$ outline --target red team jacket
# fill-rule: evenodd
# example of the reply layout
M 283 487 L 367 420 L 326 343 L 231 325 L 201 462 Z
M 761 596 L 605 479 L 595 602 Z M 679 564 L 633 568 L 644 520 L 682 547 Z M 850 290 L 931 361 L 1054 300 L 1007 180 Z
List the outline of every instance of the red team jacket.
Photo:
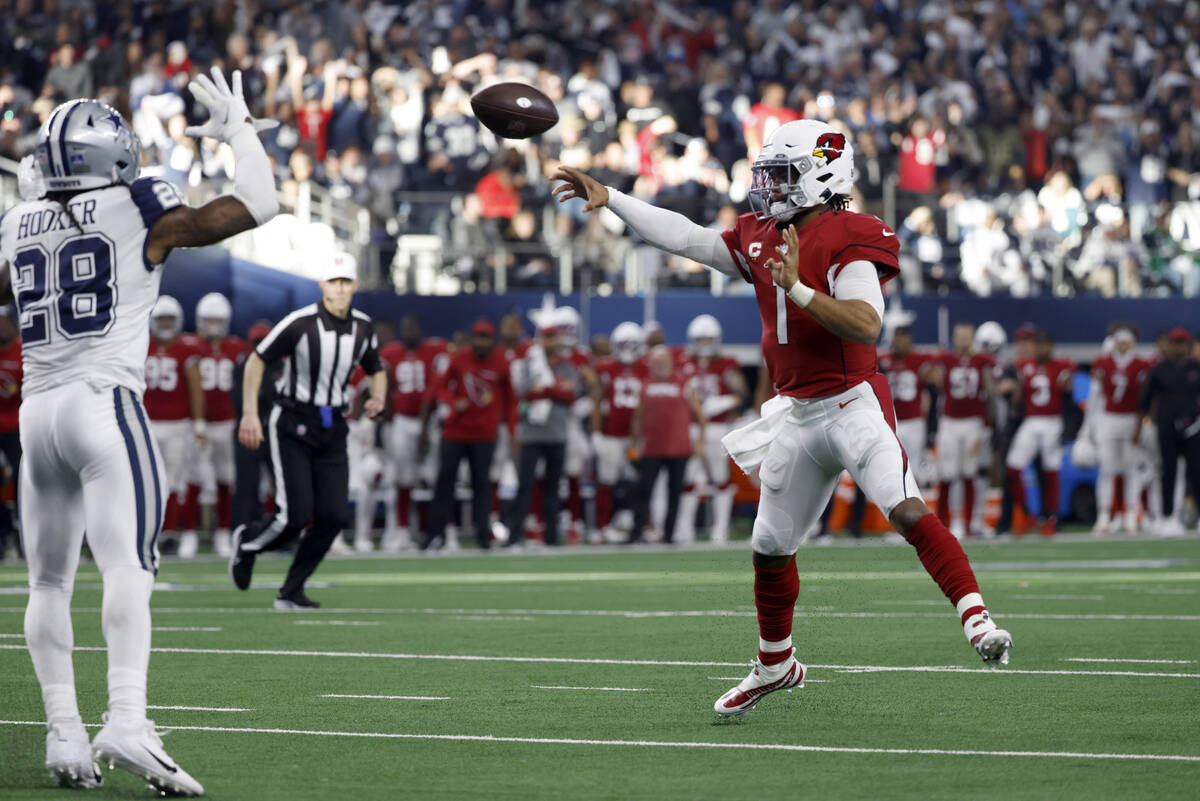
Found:
M 1062 398 L 1064 385 L 1074 370 L 1074 364 L 1068 360 L 1055 358 L 1045 362 L 1039 362 L 1035 360 L 1024 360 L 1017 366 L 1022 382 L 1024 409 L 1025 416 L 1060 416 L 1063 410 Z
M 879 369 L 887 378 L 892 393 L 897 421 L 923 418 L 926 414 L 922 408 L 922 391 L 923 383 L 921 373 L 931 357 L 927 354 L 912 351 L 902 358 L 890 353 L 879 354 Z
M 987 398 L 983 377 L 995 368 L 995 361 L 990 355 L 978 353 L 962 357 L 950 351 L 936 358 L 943 369 L 941 390 L 942 404 L 942 416 L 950 419 L 987 418 Z
M 21 388 L 23 373 L 20 339 L 15 339 L 10 344 L 0 349 L 0 434 L 19 430 L 19 410 L 21 402 Z
M 148 417 L 155 421 L 175 421 L 189 419 L 191 415 L 190 401 L 185 376 L 185 369 L 187 365 L 197 362 L 203 351 L 202 341 L 190 334 L 183 334 L 165 346 L 151 337 L 145 370 L 146 384 L 144 403 Z
M 410 350 L 400 341 L 391 342 L 380 350 L 380 357 L 391 373 L 393 414 L 420 418 L 422 406 L 434 386 L 434 378 L 444 369 L 448 360 L 447 343 L 443 340 L 432 338 L 424 341 L 415 349 Z
M 478 359 L 473 349 L 468 347 L 454 353 L 444 373 L 438 377 L 435 391 L 438 400 L 448 405 L 451 411 L 443 424 L 442 439 L 459 442 L 484 442 L 497 440 L 500 423 L 507 424 L 511 433 L 517 425 L 517 404 L 509 372 L 509 362 L 502 348 L 494 348 L 485 360 Z M 456 407 L 460 399 L 468 400 L 467 408 L 461 411 Z
M 198 366 L 205 397 L 205 417 L 208 422 L 231 422 L 236 418 L 232 396 L 235 367 L 245 359 L 251 349 L 246 342 L 236 336 L 227 336 L 216 343 L 203 339 L 198 342 Z
M 692 450 L 689 428 L 692 418 L 692 412 L 685 395 L 685 378 L 675 378 L 662 381 L 647 379 L 642 388 L 641 394 L 643 447 L 642 456 L 652 458 L 679 458 L 691 456 Z
M 1127 360 L 1120 362 L 1110 353 L 1097 358 L 1091 366 L 1100 383 L 1104 398 L 1103 411 L 1113 414 L 1133 414 L 1137 412 L 1141 390 L 1147 373 L 1151 367 L 1150 361 L 1131 354 Z
M 646 368 L 643 362 L 639 361 L 632 364 L 625 364 L 614 358 L 604 358 L 597 362 L 595 368 L 604 390 L 603 408 L 604 420 L 601 432 L 605 436 L 621 438 L 630 436 L 633 411 L 637 408 L 641 400 L 642 386 L 646 376 Z
M 877 374 L 876 347 L 852 342 L 833 334 L 786 297 L 784 290 L 774 284 L 766 261 L 777 257 L 776 248 L 784 243 L 774 220 L 759 221 L 752 213 L 740 216 L 734 228 L 721 234 L 743 278 L 754 287 L 763 324 L 762 350 L 776 393 L 801 398 L 823 397 L 844 391 Z M 864 260 L 875 264 L 882 284 L 898 275 L 898 238 L 882 221 L 871 215 L 843 211 L 823 213 L 798 231 L 800 256 L 799 267 L 800 281 L 827 295 L 841 268 L 851 261 Z

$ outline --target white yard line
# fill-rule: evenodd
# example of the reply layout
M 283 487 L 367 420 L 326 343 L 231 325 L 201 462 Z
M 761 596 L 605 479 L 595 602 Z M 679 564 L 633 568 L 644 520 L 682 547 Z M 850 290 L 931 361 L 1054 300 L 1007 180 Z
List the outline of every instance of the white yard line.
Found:
M 358 621 L 336 620 L 293 620 L 294 625 L 320 625 L 343 626 L 359 627 L 381 625 L 376 621 Z
M 147 705 L 146 709 L 157 710 L 199 711 L 208 712 L 244 712 L 255 711 L 251 708 L 237 708 L 197 706 L 175 705 Z
M 440 696 L 417 696 L 395 695 L 376 695 L 354 694 L 323 694 L 318 697 L 326 698 L 345 699 L 399 700 L 428 701 L 439 701 L 450 700 L 450 697 Z
M 223 627 L 152 627 L 152 631 L 161 632 L 221 632 Z
M 1133 663 L 1156 664 L 1194 664 L 1195 660 L 1144 659 L 1128 658 L 1066 658 L 1061 661 L 1069 662 L 1090 663 Z
M 569 686 L 553 685 L 530 685 L 531 688 L 549 690 L 569 690 L 592 691 L 625 692 L 649 692 L 654 691 L 650 688 L 600 687 Z
M 348 658 L 432 661 L 563 664 L 579 664 L 680 667 L 744 667 L 745 662 L 589 658 L 442 654 L 266 649 L 235 649 L 157 647 L 150 649 L 157 653 L 265 656 Z M 930 666 L 823 665 L 812 664 L 807 668 L 845 672 L 909 672 L 962 673 L 991 676 L 1010 675 L 1062 675 L 1107 677 L 1114 676 L 1131 677 L 1200 679 L 1200 673 L 1060 670 L 1042 670 L 1003 668 L 991 670 L 982 667 Z M 96 646 L 80 646 L 74 651 L 106 652 L 107 648 Z M 0 650 L 27 650 L 24 645 L 0 644 Z
M 524 615 L 450 615 L 451 619 L 474 622 L 484 621 L 489 622 L 531 622 L 535 620 L 534 616 Z
M 1061 594 L 1057 595 L 1053 594 L 1015 594 L 1007 597 L 1012 599 L 1023 600 L 1075 600 L 1098 601 L 1104 600 L 1104 595 L 1077 595 Z
M 1128 753 L 1099 753 L 1056 751 L 1021 751 L 921 748 L 882 748 L 784 744 L 672 741 L 585 739 L 453 734 L 363 732 L 288 729 L 278 728 L 196 726 L 171 726 L 163 729 L 215 732 L 409 740 L 601 746 L 656 748 L 752 750 L 919 756 L 980 756 L 1098 760 L 1134 760 L 1200 762 L 1200 755 Z M 0 725 L 45 726 L 43 721 L 0 720 Z M 88 724 L 97 729 L 100 724 Z
M 0 633 L 0 639 L 24 639 L 24 635 L 16 633 Z

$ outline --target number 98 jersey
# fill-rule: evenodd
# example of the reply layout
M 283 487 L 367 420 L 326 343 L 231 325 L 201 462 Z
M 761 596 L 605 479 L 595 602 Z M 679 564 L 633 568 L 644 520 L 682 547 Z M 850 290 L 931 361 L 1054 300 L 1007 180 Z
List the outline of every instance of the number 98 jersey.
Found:
M 24 362 L 23 397 L 27 397 L 54 387 L 83 380 L 103 386 L 123 386 L 140 396 L 145 390 L 144 367 L 149 344 L 149 316 L 159 293 L 161 272 L 145 258 L 145 244 L 150 231 L 163 214 L 183 203 L 172 185 L 155 178 L 140 178 L 128 186 L 121 184 L 75 194 L 67 203 L 70 213 L 58 202 L 47 200 L 23 201 L 0 218 L 0 254 L 9 265 L 12 287 L 19 313 Z

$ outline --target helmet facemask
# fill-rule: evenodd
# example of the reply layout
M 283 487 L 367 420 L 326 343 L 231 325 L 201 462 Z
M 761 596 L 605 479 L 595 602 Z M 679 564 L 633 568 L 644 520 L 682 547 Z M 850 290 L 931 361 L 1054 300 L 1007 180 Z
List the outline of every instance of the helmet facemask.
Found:
M 818 203 L 818 199 L 808 197 L 801 183 L 801 178 L 815 167 L 812 158 L 805 156 L 792 163 L 783 156 L 759 157 L 752 169 L 752 184 L 748 195 L 751 207 L 758 219 L 787 219 L 802 210 Z

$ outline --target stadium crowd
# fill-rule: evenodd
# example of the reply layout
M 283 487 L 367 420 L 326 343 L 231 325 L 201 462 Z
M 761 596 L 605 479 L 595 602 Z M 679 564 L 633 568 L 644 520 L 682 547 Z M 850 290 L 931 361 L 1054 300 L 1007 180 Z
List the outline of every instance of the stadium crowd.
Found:
M 214 193 L 230 178 L 231 162 L 223 148 L 184 135 L 197 110 L 184 85 L 212 63 L 243 71 L 252 112 L 283 123 L 264 137 L 287 205 L 316 188 L 370 211 L 370 244 L 385 281 L 401 235 L 439 234 L 445 270 L 470 285 L 486 287 L 500 257 L 510 286 L 552 285 L 558 256 L 569 249 L 575 268 L 621 288 L 631 246 L 614 217 L 586 219 L 578 207 L 549 208 L 547 175 L 558 161 L 590 170 L 610 184 L 714 226 L 728 227 L 745 205 L 750 163 L 766 133 L 799 116 L 827 119 L 853 136 L 858 174 L 856 205 L 891 222 L 907 244 L 902 286 L 909 291 L 967 290 L 979 294 L 1200 294 L 1200 5 L 1166 0 L 1053 4 L 899 0 L 734 2 L 576 0 L 551 4 L 513 1 L 109 3 L 14 0 L 0 19 L 0 155 L 15 159 L 30 151 L 38 128 L 58 101 L 93 94 L 127 114 L 143 144 L 143 160 L 194 198 Z M 475 121 L 467 101 L 472 91 L 499 79 L 535 83 L 557 103 L 562 122 L 536 141 L 498 141 Z M 708 286 L 710 278 L 700 266 L 673 258 L 656 269 L 664 284 Z

